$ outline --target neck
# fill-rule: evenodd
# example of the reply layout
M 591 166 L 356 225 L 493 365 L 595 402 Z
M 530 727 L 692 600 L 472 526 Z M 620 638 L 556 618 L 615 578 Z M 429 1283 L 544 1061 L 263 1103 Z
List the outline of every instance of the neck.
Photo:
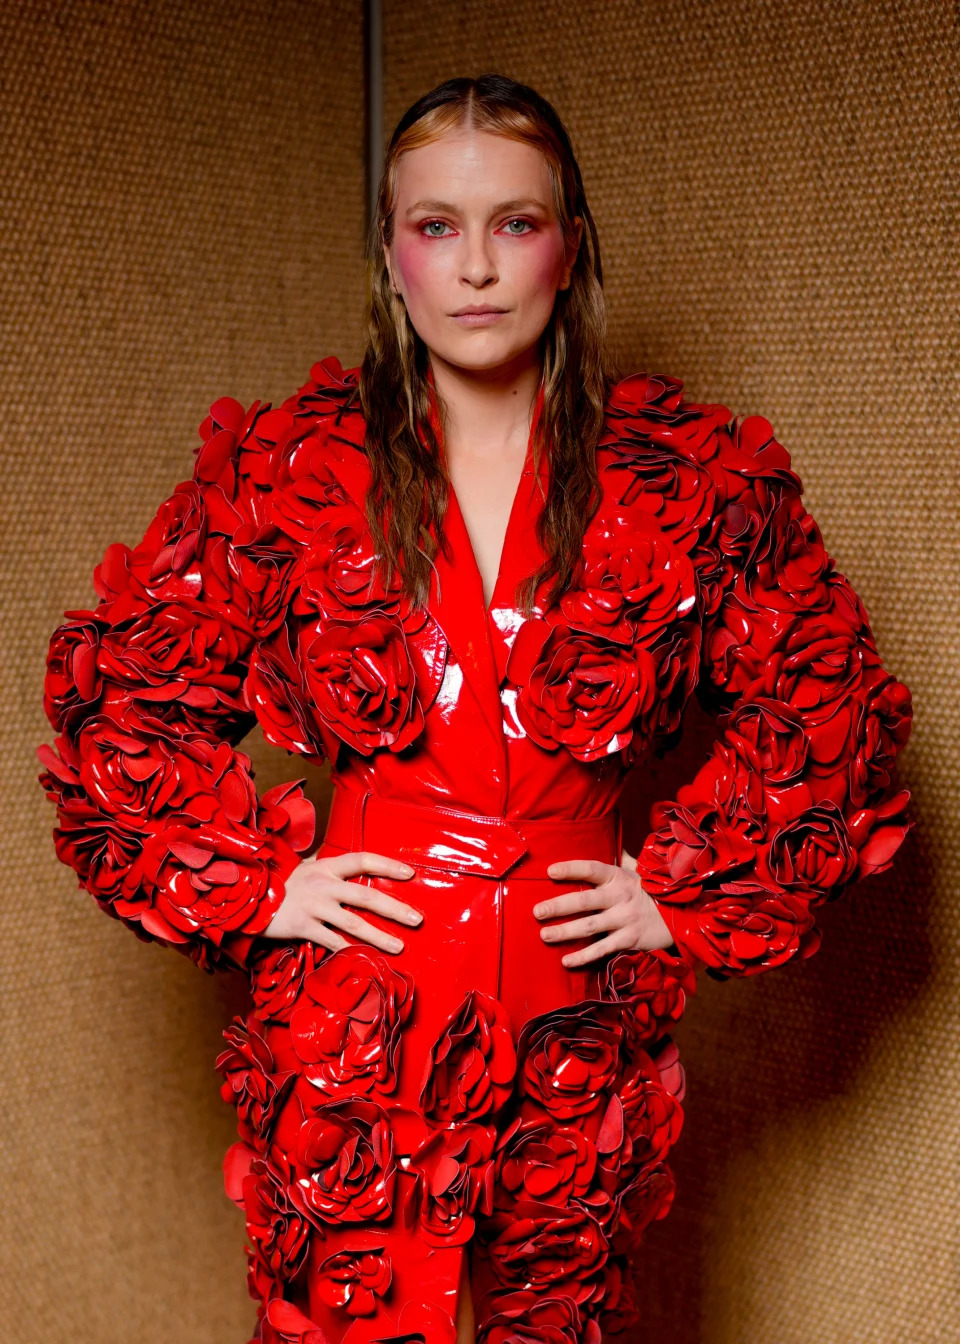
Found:
M 430 366 L 445 446 L 466 445 L 471 453 L 499 455 L 512 444 L 526 444 L 542 375 L 542 367 L 538 359 L 531 359 L 528 355 L 496 370 L 472 370 L 449 364 L 431 353 Z

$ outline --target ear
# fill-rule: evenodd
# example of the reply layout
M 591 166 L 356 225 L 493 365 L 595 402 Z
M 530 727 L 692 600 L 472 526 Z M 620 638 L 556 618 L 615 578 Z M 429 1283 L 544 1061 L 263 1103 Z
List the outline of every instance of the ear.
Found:
M 572 270 L 576 260 L 583 234 L 584 223 L 582 217 L 575 216 L 573 222 L 575 230 L 575 235 L 573 243 L 566 251 L 566 264 L 561 283 L 558 288 L 563 289 L 569 288 L 572 276 Z
M 389 246 L 383 241 L 382 246 L 386 266 L 388 273 L 390 289 L 394 294 L 399 295 L 399 290 L 397 289 L 393 273 L 392 262 Z

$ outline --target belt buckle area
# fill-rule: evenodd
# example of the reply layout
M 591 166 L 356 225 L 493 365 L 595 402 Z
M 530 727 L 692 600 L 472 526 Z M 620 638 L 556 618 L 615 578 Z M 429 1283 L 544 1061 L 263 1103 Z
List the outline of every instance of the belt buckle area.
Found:
M 433 827 L 432 834 L 419 842 L 408 840 L 401 842 L 398 848 L 400 856 L 415 867 L 421 867 L 497 879 L 503 877 L 527 852 L 527 848 L 518 837 L 510 835 L 505 827 L 480 836 L 465 835 L 462 830 L 449 830 Z
M 505 875 L 528 851 L 528 845 L 516 829 L 503 819 L 486 817 L 443 807 L 428 807 L 369 796 L 363 812 L 363 847 L 376 850 L 376 838 L 381 824 L 387 833 L 401 831 L 403 837 L 392 843 L 398 855 L 415 866 L 496 879 Z

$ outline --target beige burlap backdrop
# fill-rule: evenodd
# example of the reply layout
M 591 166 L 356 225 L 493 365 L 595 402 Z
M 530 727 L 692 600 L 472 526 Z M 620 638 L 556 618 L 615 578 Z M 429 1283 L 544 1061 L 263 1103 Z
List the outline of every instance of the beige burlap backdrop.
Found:
M 823 913 L 824 946 L 814 959 L 744 982 L 703 982 L 676 1034 L 689 1075 L 685 1127 L 674 1156 L 679 1191 L 672 1215 L 650 1231 L 637 1267 L 644 1344 L 925 1344 L 958 1338 L 958 1281 L 957 728 L 958 253 L 958 29 L 954 5 L 928 2 L 509 3 L 385 3 L 386 128 L 419 93 L 453 74 L 496 69 L 534 84 L 555 102 L 572 131 L 601 235 L 613 340 L 624 371 L 645 368 L 681 376 L 691 396 L 767 415 L 792 454 L 829 547 L 866 601 L 885 660 L 915 691 L 917 722 L 900 777 L 914 791 L 916 824 L 892 873 L 864 885 Z M 0 13 L 0 111 L 5 129 L 2 441 L 5 468 L 3 821 L 4 1223 L 0 1311 L 4 1336 L 26 1344 L 245 1340 L 254 1315 L 243 1285 L 242 1217 L 223 1197 L 219 1162 L 235 1131 L 212 1067 L 223 1025 L 244 1000 L 236 978 L 207 978 L 175 954 L 145 946 L 96 911 L 51 853 L 52 812 L 35 783 L 34 744 L 49 736 L 39 703 L 44 643 L 63 610 L 91 602 L 90 573 L 108 540 L 135 541 L 169 487 L 189 473 L 198 424 L 217 395 L 281 400 L 325 353 L 353 362 L 362 351 L 363 87 L 360 4 L 20 3 Z M 686 748 L 639 779 L 630 796 L 632 839 L 641 839 L 648 800 L 677 786 L 700 758 L 698 720 Z M 257 748 L 259 782 L 292 777 L 289 759 Z

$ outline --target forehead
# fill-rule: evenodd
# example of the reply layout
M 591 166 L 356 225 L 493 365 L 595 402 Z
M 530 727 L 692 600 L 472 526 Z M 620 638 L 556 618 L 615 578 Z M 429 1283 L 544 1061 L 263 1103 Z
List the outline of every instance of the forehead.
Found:
M 430 143 L 402 153 L 398 161 L 396 208 L 403 212 L 422 200 L 442 200 L 463 209 L 491 207 L 507 199 L 530 198 L 549 208 L 552 202 L 552 178 L 546 158 L 537 147 L 492 132 L 477 130 L 451 129 Z

